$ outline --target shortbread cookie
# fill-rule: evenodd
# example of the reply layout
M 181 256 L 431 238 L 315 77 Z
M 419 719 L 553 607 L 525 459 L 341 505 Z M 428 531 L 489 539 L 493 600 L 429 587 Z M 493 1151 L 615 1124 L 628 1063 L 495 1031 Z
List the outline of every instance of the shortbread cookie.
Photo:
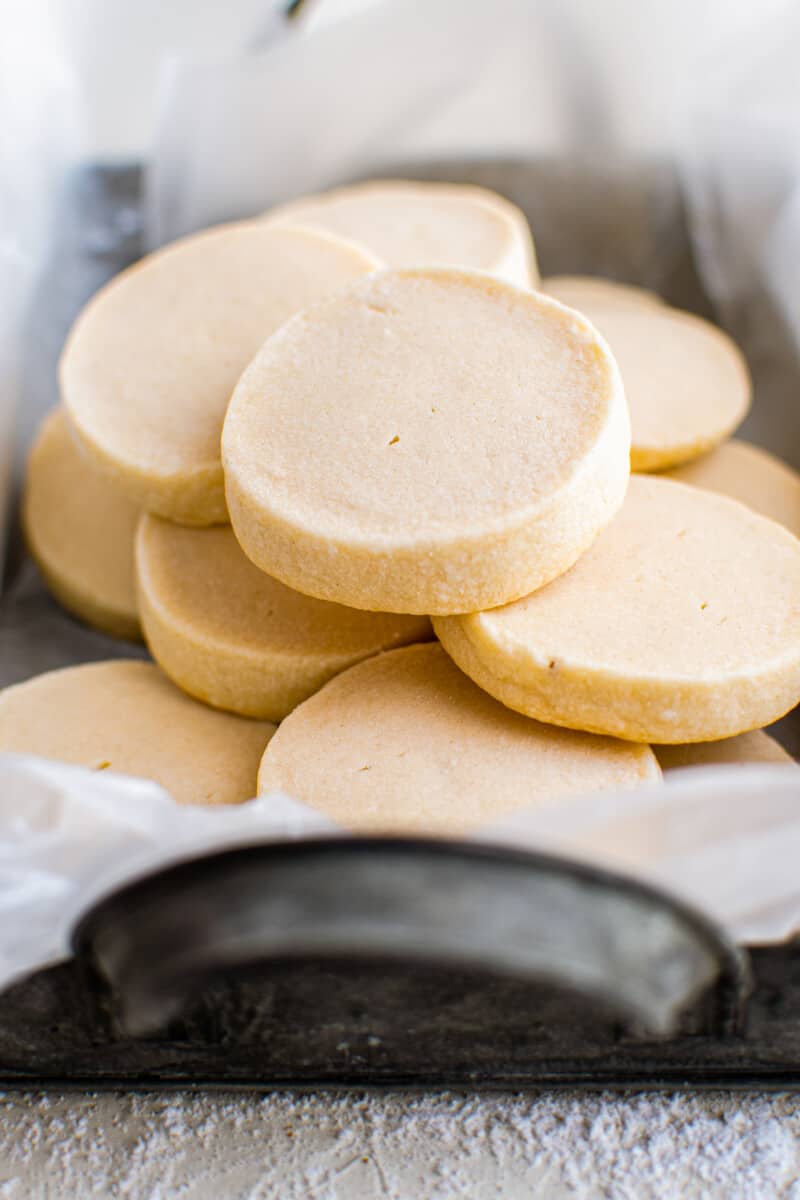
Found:
M 641 287 L 598 276 L 559 275 L 542 278 L 540 289 L 568 306 L 584 312 L 591 317 L 591 313 L 606 308 L 631 310 L 638 310 L 642 308 L 663 307 L 663 301 L 656 293 Z
M 248 716 L 280 720 L 338 672 L 379 651 L 433 637 L 428 617 L 365 612 L 310 598 L 292 590 L 256 568 L 244 554 L 228 526 L 203 529 L 188 529 L 146 514 L 138 531 L 136 557 L 142 619 L 148 645 L 163 670 L 184 690 L 207 703 Z
M 658 477 L 633 476 L 622 512 L 569 572 L 539 592 L 498 610 L 434 621 L 434 629 L 457 664 L 490 693 L 513 708 L 540 720 L 635 740 L 669 744 L 716 740 L 770 724 L 800 700 L 800 542 L 783 528 L 730 499 Z
M 51 591 L 63 606 L 86 622 L 114 636 L 130 639 L 140 638 L 133 563 L 134 535 L 140 512 L 127 496 L 80 453 L 63 410 L 55 410 L 44 420 L 28 459 L 22 510 L 27 544 Z
M 404 648 L 374 657 L 339 675 L 286 719 L 268 747 L 259 772 L 259 793 L 280 789 L 316 809 L 347 829 L 365 833 L 413 833 L 460 836 L 509 812 L 599 790 L 632 787 L 661 777 L 651 748 L 545 726 L 514 714 L 479 689 L 452 664 L 438 644 Z
M 755 730 L 737 736 L 719 741 L 681 745 L 652 747 L 663 770 L 668 771 L 689 767 L 706 766 L 718 766 L 759 763 L 794 764 L 794 759 L 776 740 L 762 730 Z
M 118 276 L 92 299 L 74 325 L 61 360 L 60 376 L 63 401 L 85 448 L 139 506 L 182 523 L 203 525 L 226 521 L 219 442 L 226 406 L 238 378 L 267 336 L 295 312 L 375 268 L 377 261 L 364 250 L 325 233 L 249 222 L 212 229 L 169 245 Z
M 406 613 L 469 612 L 527 594 L 570 567 L 622 503 L 628 476 L 628 413 L 616 364 L 586 319 L 538 293 L 526 292 L 477 272 L 432 268 L 379 273 L 293 319 L 271 338 L 240 380 L 226 416 L 222 442 L 228 504 L 236 536 L 248 556 L 263 570 L 304 593 L 359 608 Z
M 626 308 L 587 304 L 580 310 L 593 322 L 607 340 L 621 371 L 631 419 L 631 468 L 635 471 L 651 471 L 672 467 L 698 457 L 726 439 L 742 421 L 750 406 L 751 384 L 746 362 L 734 342 L 721 329 L 698 317 L 660 304 Z
M 667 472 L 670 478 L 715 492 L 730 496 L 746 504 L 755 511 L 778 522 L 800 538 L 800 474 L 782 460 L 759 447 L 734 439 L 693 462 Z
M 386 180 L 358 184 L 299 199 L 265 213 L 266 220 L 288 220 L 342 235 L 364 244 L 389 266 L 401 268 L 435 264 L 481 269 L 521 286 L 536 286 L 539 277 L 531 232 L 523 213 L 507 199 L 489 190 L 470 185 Z
M 182 694 L 152 663 L 116 660 L 71 667 L 47 673 L 0 691 L 0 750 L 33 754 L 91 768 L 151 779 L 167 790 L 179 803 L 208 805 L 238 803 L 254 796 L 259 760 L 275 726 L 215 711 Z

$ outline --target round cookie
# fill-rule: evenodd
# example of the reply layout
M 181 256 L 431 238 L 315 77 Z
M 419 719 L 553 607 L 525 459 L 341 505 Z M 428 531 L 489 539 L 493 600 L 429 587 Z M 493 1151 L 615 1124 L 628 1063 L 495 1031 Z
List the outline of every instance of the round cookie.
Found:
M 255 796 L 258 763 L 275 726 L 214 711 L 182 694 L 152 663 L 114 660 L 82 665 L 49 672 L 0 691 L 0 750 L 33 754 L 91 768 L 151 779 L 169 792 L 178 803 L 212 805 L 242 802 Z
M 776 740 L 762 730 L 755 730 L 721 741 L 669 746 L 654 746 L 653 750 L 663 770 L 668 772 L 677 769 L 701 766 L 716 766 L 759 763 L 794 764 L 794 759 Z
M 781 527 L 732 500 L 659 477 L 633 476 L 622 512 L 571 570 L 540 591 L 502 609 L 434 621 L 435 631 L 458 665 L 482 686 L 507 705 L 542 721 L 635 740 L 669 744 L 717 740 L 766 725 L 789 711 L 800 698 L 800 542 Z
M 382 650 L 433 637 L 428 617 L 365 612 L 310 598 L 290 589 L 256 568 L 242 552 L 229 526 L 200 529 L 185 528 L 145 514 L 140 524 L 136 546 L 136 562 L 143 627 L 151 653 L 169 677 L 186 691 L 204 702 L 245 715 L 278 721 L 340 671 Z
M 22 517 L 27 544 L 52 593 L 64 607 L 84 621 L 114 636 L 133 640 L 141 638 L 134 576 L 133 547 L 139 509 L 80 453 L 63 410 L 57 409 L 45 418 L 29 456 L 22 503 Z
M 631 418 L 631 469 L 635 471 L 662 470 L 696 458 L 726 439 L 744 419 L 751 402 L 751 381 L 745 360 L 735 343 L 720 329 L 699 317 L 659 304 L 625 308 L 589 303 L 580 310 L 598 327 L 613 352 L 622 376 Z
M 225 420 L 222 443 L 228 505 L 237 540 L 260 569 L 307 594 L 364 609 L 411 613 L 454 613 L 497 605 L 536 589 L 568 568 L 621 506 L 628 478 L 628 413 L 615 361 L 588 321 L 539 293 L 526 292 L 477 272 L 433 268 L 379 273 L 289 321 L 264 347 L 238 383 Z
M 507 199 L 489 190 L 471 185 L 393 180 L 378 180 L 335 189 L 325 193 L 301 198 L 264 214 L 267 220 L 287 221 L 333 232 L 364 244 L 389 266 L 403 268 L 434 263 L 485 270 L 518 286 L 535 286 L 539 278 L 532 235 L 524 214 Z
M 242 222 L 206 231 L 167 246 L 116 277 L 90 301 L 71 330 L 59 367 L 62 398 L 82 444 L 138 506 L 182 523 L 203 525 L 227 521 L 219 443 L 225 410 L 239 375 L 267 337 L 298 310 L 374 269 L 378 262 L 364 250 L 323 232 Z
M 404 648 L 374 657 L 339 675 L 286 719 L 266 750 L 259 774 L 259 794 L 282 789 L 348 829 L 361 833 L 463 835 L 507 813 L 573 795 L 632 786 L 660 779 L 660 770 L 650 748 L 541 725 L 514 714 L 479 689 L 454 666 L 436 643 Z
M 629 310 L 638 310 L 643 308 L 663 307 L 663 302 L 658 294 L 642 287 L 625 283 L 599 276 L 559 275 L 543 278 L 540 285 L 541 290 L 568 306 L 587 313 L 591 317 L 592 312 L 607 308 Z
M 725 443 L 697 460 L 667 473 L 670 478 L 728 496 L 743 502 L 755 511 L 778 522 L 800 538 L 800 474 L 782 460 L 763 449 L 743 441 L 734 439 Z

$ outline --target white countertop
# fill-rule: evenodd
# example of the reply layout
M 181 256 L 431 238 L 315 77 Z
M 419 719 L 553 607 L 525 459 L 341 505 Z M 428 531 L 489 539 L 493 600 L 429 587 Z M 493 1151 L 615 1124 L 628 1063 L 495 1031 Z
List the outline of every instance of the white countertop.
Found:
M 688 1095 L 642 1094 L 630 1096 L 567 1092 L 518 1095 L 469 1095 L 404 1093 L 278 1094 L 52 1095 L 0 1095 L 0 1197 L 5 1200 L 69 1197 L 125 1197 L 129 1200 L 186 1200 L 329 1200 L 389 1197 L 393 1200 L 446 1200 L 450 1198 L 607 1197 L 617 1200 L 659 1198 L 747 1200 L 800 1197 L 800 1095 L 715 1092 Z

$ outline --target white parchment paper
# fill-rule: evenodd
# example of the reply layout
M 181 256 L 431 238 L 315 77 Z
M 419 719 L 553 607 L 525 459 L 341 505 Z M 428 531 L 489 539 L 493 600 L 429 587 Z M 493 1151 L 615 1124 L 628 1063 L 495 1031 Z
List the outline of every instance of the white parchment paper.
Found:
M 480 839 L 521 848 L 541 849 L 600 864 L 660 886 L 716 918 L 742 943 L 783 942 L 800 928 L 800 766 L 748 766 L 686 769 L 669 773 L 662 784 L 620 793 L 601 793 L 516 813 L 481 831 Z
M 178 806 L 163 789 L 148 781 L 51 762 L 38 757 L 0 753 L 0 989 L 35 968 L 60 959 L 69 954 L 69 935 L 74 922 L 94 900 L 129 879 L 196 854 L 256 842 L 335 834 L 337 827 L 320 814 L 281 793 L 273 793 L 241 805 L 218 807 Z
M 272 793 L 242 805 L 215 808 L 177 805 L 166 792 L 151 782 L 14 754 L 0 754 L 0 988 L 36 967 L 65 957 L 73 924 L 95 900 L 130 879 L 187 857 L 239 845 L 345 833 L 322 814 L 281 793 Z M 800 767 L 751 767 L 675 771 L 665 783 L 621 793 L 601 793 L 519 811 L 476 832 L 473 840 L 553 853 L 606 866 L 658 886 L 711 915 L 743 942 L 783 941 L 800 927 L 800 888 L 796 877 L 800 852 Z

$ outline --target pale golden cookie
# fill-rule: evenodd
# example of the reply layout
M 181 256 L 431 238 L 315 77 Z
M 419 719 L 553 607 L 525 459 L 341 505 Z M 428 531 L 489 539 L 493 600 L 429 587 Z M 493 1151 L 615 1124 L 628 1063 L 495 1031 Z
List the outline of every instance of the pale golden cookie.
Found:
M 631 418 L 631 468 L 635 471 L 655 471 L 674 466 L 702 455 L 729 436 L 745 417 L 751 402 L 751 381 L 745 360 L 735 343 L 720 329 L 695 315 L 657 304 L 629 308 L 611 307 L 605 304 L 585 304 L 581 311 L 595 324 L 610 345 L 622 376 Z
M 0 691 L 0 751 L 27 753 L 87 767 L 150 779 L 166 789 L 178 803 L 210 805 L 244 802 L 255 794 L 258 763 L 275 726 L 214 711 L 182 694 L 152 663 L 117 660 L 83 665 L 50 672 Z
M 763 449 L 735 438 L 691 463 L 675 469 L 667 473 L 670 478 L 715 492 L 730 496 L 746 504 L 755 511 L 778 522 L 800 538 L 800 474 L 782 460 Z
M 496 193 L 476 186 L 445 183 L 377 180 L 336 189 L 325 193 L 301 198 L 265 213 L 266 220 L 285 220 L 333 232 L 364 244 L 389 266 L 401 268 L 437 264 L 482 269 L 523 287 L 537 285 L 538 273 L 532 235 L 525 216 L 514 204 Z
M 229 526 L 191 530 L 145 514 L 138 531 L 136 553 L 142 620 L 147 642 L 157 662 L 176 683 L 201 701 L 248 716 L 280 720 L 338 672 L 381 650 L 433 637 L 428 617 L 364 612 L 304 596 L 260 571 L 244 555 Z
M 363 249 L 321 232 L 251 222 L 228 225 L 189 237 L 152 254 L 113 280 L 88 303 L 70 333 L 60 366 L 62 398 L 84 447 L 140 507 L 186 524 L 213 524 L 227 520 L 219 443 L 225 410 L 238 377 L 269 334 L 300 309 L 375 268 L 377 261 Z
M 672 744 L 716 740 L 770 724 L 800 700 L 800 542 L 781 527 L 732 500 L 660 477 L 632 476 L 623 510 L 570 571 L 539 592 L 501 609 L 433 622 L 435 631 L 458 665 L 493 695 L 510 706 L 542 721 L 642 741 Z
M 81 619 L 114 636 L 130 639 L 141 638 L 133 566 L 134 536 L 140 510 L 90 462 L 80 453 L 62 409 L 51 412 L 42 424 L 29 456 L 23 497 L 22 514 L 27 544 L 49 587 L 61 604 Z
M 248 556 L 267 573 L 310 595 L 364 609 L 411 613 L 468 612 L 524 595 L 569 568 L 621 505 L 628 477 L 628 416 L 617 368 L 602 339 L 582 316 L 537 293 L 523 291 L 481 273 L 432 268 L 379 273 L 293 319 L 271 338 L 240 380 L 226 416 L 222 442 L 228 504 L 236 536 Z
M 654 746 L 653 750 L 663 770 L 668 771 L 689 767 L 765 763 L 775 763 L 794 764 L 794 759 L 776 740 L 762 730 L 755 730 L 720 741 L 670 746 Z
M 518 716 L 493 700 L 456 669 L 438 644 L 404 648 L 374 657 L 339 675 L 286 719 L 268 747 L 259 772 L 259 794 L 280 789 L 318 810 L 348 830 L 367 833 L 413 833 L 459 836 L 512 811 L 594 791 L 630 787 L 661 778 L 656 759 L 648 747 L 556 729 Z
M 598 276 L 560 275 L 542 278 L 540 289 L 570 307 L 585 312 L 592 320 L 591 313 L 599 308 L 632 309 L 650 308 L 663 305 L 663 301 L 656 293 L 641 287 Z

